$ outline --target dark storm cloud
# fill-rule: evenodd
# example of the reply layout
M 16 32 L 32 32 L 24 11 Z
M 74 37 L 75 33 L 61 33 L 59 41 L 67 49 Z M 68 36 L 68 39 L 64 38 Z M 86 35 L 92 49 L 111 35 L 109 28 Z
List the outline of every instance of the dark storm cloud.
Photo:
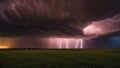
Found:
M 0 7 L 0 35 L 3 36 L 13 36 L 34 35 L 38 35 L 43 37 L 50 36 L 83 36 L 82 28 L 86 25 L 88 25 L 90 21 L 99 20 L 107 18 L 119 13 L 120 7 L 120 1 L 118 0 L 89 0 L 91 1 L 85 0 L 7 0 L 5 1 L 1 0 Z

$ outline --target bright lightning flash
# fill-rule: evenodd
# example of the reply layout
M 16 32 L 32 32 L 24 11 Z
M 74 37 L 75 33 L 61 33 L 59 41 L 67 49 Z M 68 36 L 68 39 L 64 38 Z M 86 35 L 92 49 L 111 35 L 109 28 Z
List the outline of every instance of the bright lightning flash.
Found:
M 71 45 L 72 42 L 74 42 L 73 46 L 74 44 L 74 48 L 77 48 L 75 49 L 80 48 L 82 49 L 83 47 L 83 40 L 81 39 L 69 39 L 59 38 L 59 47 L 60 49 L 64 47 L 61 46 L 65 46 L 63 45 L 64 43 L 66 48 L 69 49 Z

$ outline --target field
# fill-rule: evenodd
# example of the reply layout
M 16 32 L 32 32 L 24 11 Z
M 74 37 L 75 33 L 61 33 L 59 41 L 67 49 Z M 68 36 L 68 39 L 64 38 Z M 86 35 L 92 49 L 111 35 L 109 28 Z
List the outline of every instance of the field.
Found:
M 0 68 L 120 68 L 120 49 L 95 49 L 73 50 L 33 50 L 29 49 L 31 50 L 0 50 Z

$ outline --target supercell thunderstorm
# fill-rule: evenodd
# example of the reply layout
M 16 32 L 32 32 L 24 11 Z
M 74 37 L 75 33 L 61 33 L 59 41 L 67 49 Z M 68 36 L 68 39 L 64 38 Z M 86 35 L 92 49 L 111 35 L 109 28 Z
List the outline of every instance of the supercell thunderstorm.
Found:
M 62 0 L 50 0 L 52 1 L 46 0 L 1 0 L 0 3 L 0 33 L 1 39 L 5 37 L 7 42 L 8 38 L 9 39 L 15 40 L 11 42 L 13 43 L 7 43 L 11 45 L 6 45 L 0 44 L 0 48 L 10 48 L 8 47 L 19 48 L 65 48 L 69 49 L 70 48 L 76 48 L 76 49 L 81 48 L 85 48 L 87 47 L 83 45 L 86 43 L 86 40 L 90 40 L 95 38 L 106 37 L 106 35 L 112 36 L 116 36 L 112 34 L 114 33 L 118 35 L 120 32 L 120 7 L 119 0 L 99 0 L 101 1 L 95 0 L 90 1 L 86 0 L 72 0 L 68 1 Z
M 113 16 L 113 17 L 98 21 L 95 21 L 91 22 L 91 24 L 83 28 L 83 32 L 85 36 L 86 37 L 74 38 L 75 39 L 71 38 L 55 38 L 57 41 L 58 44 L 59 42 L 58 47 L 61 48 L 62 48 L 63 45 L 63 48 L 83 48 L 84 46 L 84 40 L 90 39 L 102 36 L 102 35 L 106 35 L 110 33 L 119 32 L 120 32 L 120 27 L 119 29 L 120 25 L 120 15 L 117 15 Z

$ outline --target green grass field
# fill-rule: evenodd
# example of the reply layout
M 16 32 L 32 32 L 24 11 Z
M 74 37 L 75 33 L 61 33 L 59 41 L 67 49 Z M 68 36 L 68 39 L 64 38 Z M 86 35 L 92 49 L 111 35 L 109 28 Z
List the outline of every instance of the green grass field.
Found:
M 85 49 L 87 50 L 0 50 L 0 68 L 120 68 L 120 49 L 101 49 L 103 50 L 97 49 L 99 50 L 95 49 L 87 49 L 89 50 Z

